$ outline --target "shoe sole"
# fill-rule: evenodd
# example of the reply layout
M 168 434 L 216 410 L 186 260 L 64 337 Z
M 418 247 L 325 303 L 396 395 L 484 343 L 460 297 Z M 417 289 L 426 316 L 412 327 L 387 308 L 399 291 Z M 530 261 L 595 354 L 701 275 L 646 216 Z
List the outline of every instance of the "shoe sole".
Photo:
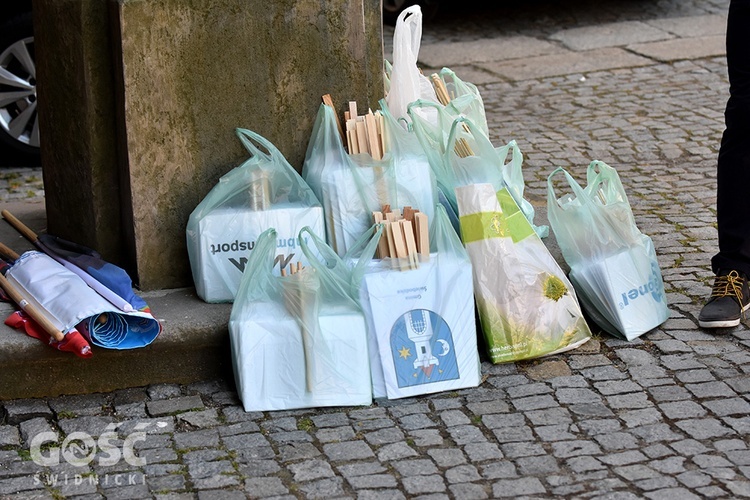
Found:
M 703 321 L 699 319 L 699 326 L 703 328 L 729 328 L 739 326 L 740 322 L 740 318 L 735 318 L 737 319 L 727 320 Z M 749 309 L 750 309 L 750 304 L 748 304 L 742 309 L 741 313 L 743 313 Z

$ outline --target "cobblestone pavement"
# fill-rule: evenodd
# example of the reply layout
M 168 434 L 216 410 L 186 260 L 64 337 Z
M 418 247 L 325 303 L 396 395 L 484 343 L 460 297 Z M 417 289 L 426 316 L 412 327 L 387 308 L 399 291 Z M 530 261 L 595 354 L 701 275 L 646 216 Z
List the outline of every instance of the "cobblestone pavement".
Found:
M 0 402 L 0 498 L 239 498 L 249 497 L 390 499 L 395 498 L 650 498 L 654 499 L 729 498 L 750 497 L 750 375 L 750 332 L 745 324 L 720 335 L 698 329 L 695 317 L 710 288 L 709 258 L 716 250 L 714 171 L 727 92 L 726 65 L 721 56 L 639 67 L 480 85 L 495 143 L 516 139 L 526 157 L 527 194 L 541 212 L 545 204 L 547 174 L 560 164 L 582 181 L 588 161 L 598 158 L 619 169 L 639 226 L 656 244 L 673 315 L 663 326 L 630 343 L 602 334 L 575 351 L 527 362 L 483 366 L 484 381 L 479 388 L 395 401 L 378 401 L 370 407 L 244 413 L 229 381 L 209 381 L 187 386 L 159 385 L 105 394 Z M 652 2 L 638 15 L 701 15 L 719 12 L 728 2 Z M 98 446 L 98 454 L 89 464 L 77 466 L 68 462 L 74 451 L 92 458 L 72 442 Z M 51 438 L 41 447 L 46 466 L 31 460 L 30 445 L 36 435 Z M 621 20 L 643 2 L 623 1 L 619 17 L 606 9 L 604 21 Z M 569 15 L 581 24 L 594 15 L 582 12 Z M 536 34 L 549 29 L 540 18 Z

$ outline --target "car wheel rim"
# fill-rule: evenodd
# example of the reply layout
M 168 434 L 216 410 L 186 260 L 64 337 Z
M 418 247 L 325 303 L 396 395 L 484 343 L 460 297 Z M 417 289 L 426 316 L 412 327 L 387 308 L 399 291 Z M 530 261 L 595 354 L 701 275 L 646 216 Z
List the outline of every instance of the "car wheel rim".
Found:
M 28 37 L 14 43 L 0 54 L 0 127 L 15 140 L 27 146 L 35 148 L 39 148 L 39 131 L 36 92 L 36 72 L 34 58 L 34 37 Z

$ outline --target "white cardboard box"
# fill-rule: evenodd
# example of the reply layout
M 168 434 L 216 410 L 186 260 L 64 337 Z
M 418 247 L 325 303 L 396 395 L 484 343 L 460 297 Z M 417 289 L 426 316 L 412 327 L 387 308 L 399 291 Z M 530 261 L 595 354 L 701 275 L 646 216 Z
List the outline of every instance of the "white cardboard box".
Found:
M 373 396 L 392 399 L 478 386 L 480 382 L 480 366 L 477 346 L 471 266 L 466 261 L 433 253 L 428 261 L 421 262 L 418 269 L 402 271 L 385 268 L 364 275 L 363 306 L 370 328 L 370 358 L 373 382 Z
M 245 321 L 229 323 L 233 365 L 238 393 L 246 411 L 264 411 L 333 406 L 369 405 L 372 401 L 371 383 L 369 371 L 362 368 L 368 366 L 367 342 L 364 317 L 361 312 L 350 310 L 319 316 L 319 337 L 304 343 L 301 326 L 287 311 L 283 305 L 272 303 L 258 304 Z
M 219 208 L 206 215 L 200 222 L 198 239 L 197 243 L 187 242 L 196 246 L 190 254 L 197 255 L 197 262 L 192 265 L 197 295 L 207 302 L 230 302 L 234 300 L 247 259 L 255 244 L 257 237 L 268 228 L 275 228 L 278 234 L 278 251 L 274 265 L 274 271 L 278 276 L 281 268 L 300 261 L 304 266 L 309 265 L 299 246 L 298 235 L 302 228 L 309 226 L 315 234 L 323 238 L 325 234 L 322 207 L 310 207 L 297 204 L 274 205 L 270 210 L 261 211 L 233 208 Z

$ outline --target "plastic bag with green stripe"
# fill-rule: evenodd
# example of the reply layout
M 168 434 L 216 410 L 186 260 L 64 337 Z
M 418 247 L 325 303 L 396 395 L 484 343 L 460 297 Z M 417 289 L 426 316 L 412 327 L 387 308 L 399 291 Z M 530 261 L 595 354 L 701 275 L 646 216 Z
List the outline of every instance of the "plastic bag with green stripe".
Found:
M 518 206 L 508 189 L 504 187 L 498 191 L 489 183 L 461 185 L 455 189 L 462 239 L 472 263 L 474 279 L 474 291 L 487 350 L 491 362 L 498 363 L 533 358 L 572 349 L 587 341 L 591 334 L 582 314 L 576 294 L 566 276 Z

